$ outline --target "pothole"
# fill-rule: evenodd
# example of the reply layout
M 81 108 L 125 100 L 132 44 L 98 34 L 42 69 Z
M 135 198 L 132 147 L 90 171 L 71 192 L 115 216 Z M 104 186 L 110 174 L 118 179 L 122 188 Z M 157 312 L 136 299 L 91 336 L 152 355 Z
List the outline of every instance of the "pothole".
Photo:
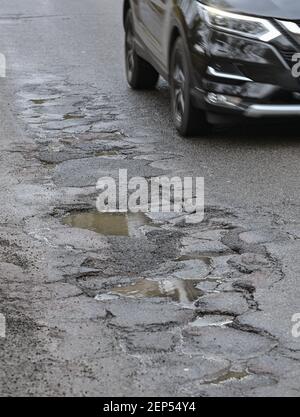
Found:
M 176 259 L 179 262 L 195 260 L 200 260 L 204 262 L 208 267 L 212 266 L 213 260 L 212 258 L 208 256 L 204 256 L 199 254 L 200 255 L 194 254 L 196 255 L 183 255 Z
M 57 99 L 55 98 L 40 98 L 42 99 L 38 98 L 40 99 L 31 99 L 30 101 L 35 105 L 42 105 L 48 102 L 48 101 L 52 101 Z
M 99 151 L 94 153 L 94 155 L 97 157 L 108 157 L 106 158 L 110 157 L 117 156 L 120 154 L 116 151 Z
M 91 211 L 72 213 L 63 218 L 63 224 L 71 227 L 89 230 L 103 235 L 114 236 L 120 236 L 135 237 L 139 235 L 139 229 L 143 226 L 148 225 L 150 222 L 148 218 L 142 213 L 101 213 L 95 210 Z
M 132 298 L 166 298 L 185 305 L 189 305 L 205 294 L 196 287 L 198 281 L 192 280 L 166 279 L 157 281 L 146 279 L 142 279 L 132 284 L 125 286 L 118 286 L 111 289 L 108 295 L 115 295 Z M 98 300 L 101 295 L 98 295 Z
M 216 385 L 232 381 L 240 381 L 248 377 L 249 375 L 250 374 L 246 371 L 237 371 L 229 370 L 225 373 L 224 373 L 216 378 L 206 382 L 207 383 Z
M 81 115 L 68 113 L 64 115 L 63 118 L 65 120 L 81 119 L 84 119 L 84 115 Z

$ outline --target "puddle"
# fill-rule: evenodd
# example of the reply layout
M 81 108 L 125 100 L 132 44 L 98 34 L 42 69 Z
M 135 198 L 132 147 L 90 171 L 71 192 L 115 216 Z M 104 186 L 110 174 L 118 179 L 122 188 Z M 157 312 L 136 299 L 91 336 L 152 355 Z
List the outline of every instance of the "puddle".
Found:
M 34 104 L 37 105 L 41 105 L 47 103 L 45 102 L 56 100 L 56 98 L 46 98 L 48 99 L 44 98 L 46 99 L 33 99 L 29 100 Z
M 218 317 L 214 316 L 209 316 L 205 317 L 200 317 L 198 318 L 194 321 L 190 323 L 190 326 L 195 327 L 223 327 L 233 323 L 234 318 L 233 317 L 221 316 Z
M 228 382 L 229 381 L 240 381 L 248 377 L 249 375 L 250 374 L 246 371 L 234 371 L 230 370 L 215 379 L 207 382 L 210 384 L 214 384 L 216 385 Z
M 66 113 L 63 117 L 64 121 L 65 120 L 82 119 L 85 117 L 83 115 L 79 115 L 67 113 L 67 115 Z
M 195 301 L 204 294 L 201 290 L 197 289 L 196 286 L 200 281 L 189 280 L 169 279 L 159 281 L 155 281 L 144 279 L 142 279 L 131 285 L 122 287 L 116 287 L 111 289 L 110 293 L 133 298 L 168 298 L 175 302 L 179 302 L 183 304 L 190 304 Z
M 210 277 L 210 276 L 201 280 L 201 282 L 196 287 L 207 293 L 219 293 L 220 291 L 218 290 L 219 286 L 223 283 L 222 279 L 217 277 Z
M 97 296 L 96 294 L 95 300 L 98 301 L 113 301 L 119 299 L 119 296 L 111 294 L 98 294 Z
M 89 212 L 73 213 L 63 218 L 63 224 L 71 227 L 89 230 L 103 235 L 135 237 L 139 235 L 139 228 L 150 223 L 148 219 L 143 213 L 101 213 L 95 210 Z
M 119 155 L 120 154 L 116 151 L 97 151 L 99 152 L 95 152 L 95 156 L 98 157 L 110 157 Z
M 213 261 L 211 257 L 199 255 L 183 255 L 176 259 L 176 261 L 181 262 L 195 260 L 200 260 L 205 263 L 208 267 L 212 266 Z

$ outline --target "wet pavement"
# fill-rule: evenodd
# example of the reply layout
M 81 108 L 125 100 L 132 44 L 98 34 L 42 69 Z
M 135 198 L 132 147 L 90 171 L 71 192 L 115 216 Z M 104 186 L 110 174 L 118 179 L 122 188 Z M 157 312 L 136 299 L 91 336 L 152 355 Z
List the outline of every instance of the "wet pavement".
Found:
M 7 56 L 8 77 L 0 80 L 1 170 L 0 254 L 1 290 L 0 313 L 5 314 L 7 322 L 7 338 L 0 339 L 1 395 L 63 395 L 248 396 L 299 396 L 300 366 L 300 340 L 292 335 L 292 315 L 300 313 L 299 290 L 299 125 L 264 125 L 213 132 L 210 137 L 186 139 L 177 136 L 170 119 L 168 86 L 162 80 L 155 92 L 133 92 L 125 85 L 123 65 L 123 35 L 121 23 L 121 1 L 71 0 L 2 0 L 0 24 L 0 52 Z M 98 214 L 95 209 L 97 179 L 102 176 L 117 177 L 119 168 L 128 169 L 128 176 L 156 177 L 160 175 L 204 176 L 206 184 L 206 210 L 204 222 L 194 214 L 163 215 L 118 215 Z

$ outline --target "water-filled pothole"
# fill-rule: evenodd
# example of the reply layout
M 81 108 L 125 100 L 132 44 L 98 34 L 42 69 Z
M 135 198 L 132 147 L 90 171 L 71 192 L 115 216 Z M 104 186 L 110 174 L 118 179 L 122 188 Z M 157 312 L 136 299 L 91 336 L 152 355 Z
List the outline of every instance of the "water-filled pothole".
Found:
M 63 218 L 63 224 L 71 227 L 90 230 L 103 235 L 133 237 L 138 236 L 140 227 L 149 224 L 149 219 L 142 213 L 101 213 L 95 210 L 90 211 L 72 213 Z
M 119 155 L 120 154 L 116 151 L 112 150 L 113 151 L 98 151 L 93 154 L 97 157 L 111 157 Z
M 81 119 L 85 118 L 84 117 L 84 115 L 81 115 L 68 113 L 64 115 L 63 118 L 65 120 Z
M 46 102 L 55 100 L 57 98 L 38 98 L 36 99 L 31 99 L 30 101 L 35 105 L 41 105 L 46 103 Z
M 197 260 L 201 260 L 206 264 L 209 266 L 212 262 L 212 260 L 210 257 L 201 255 L 199 254 L 197 254 L 192 255 L 181 255 L 178 259 L 177 257 L 177 261 L 181 262 L 184 261 Z
M 210 384 L 216 385 L 225 383 L 231 381 L 239 381 L 243 380 L 249 376 L 249 373 L 246 371 L 238 371 L 228 370 L 227 372 L 209 381 L 206 381 Z
M 133 298 L 169 298 L 170 300 L 184 304 L 191 304 L 204 294 L 203 292 L 196 287 L 199 281 L 178 279 L 171 278 L 157 281 L 146 279 L 142 279 L 131 285 L 125 286 L 115 287 L 110 290 L 110 294 L 117 294 L 121 296 Z

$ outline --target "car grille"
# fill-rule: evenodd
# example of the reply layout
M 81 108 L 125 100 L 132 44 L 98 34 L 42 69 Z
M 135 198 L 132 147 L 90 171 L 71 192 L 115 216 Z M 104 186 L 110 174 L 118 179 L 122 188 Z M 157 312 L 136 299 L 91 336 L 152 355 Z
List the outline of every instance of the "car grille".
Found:
M 296 51 L 282 50 L 281 49 L 280 53 L 284 59 L 291 68 L 295 65 L 295 64 L 297 62 L 293 61 L 293 55 L 297 53 Z

